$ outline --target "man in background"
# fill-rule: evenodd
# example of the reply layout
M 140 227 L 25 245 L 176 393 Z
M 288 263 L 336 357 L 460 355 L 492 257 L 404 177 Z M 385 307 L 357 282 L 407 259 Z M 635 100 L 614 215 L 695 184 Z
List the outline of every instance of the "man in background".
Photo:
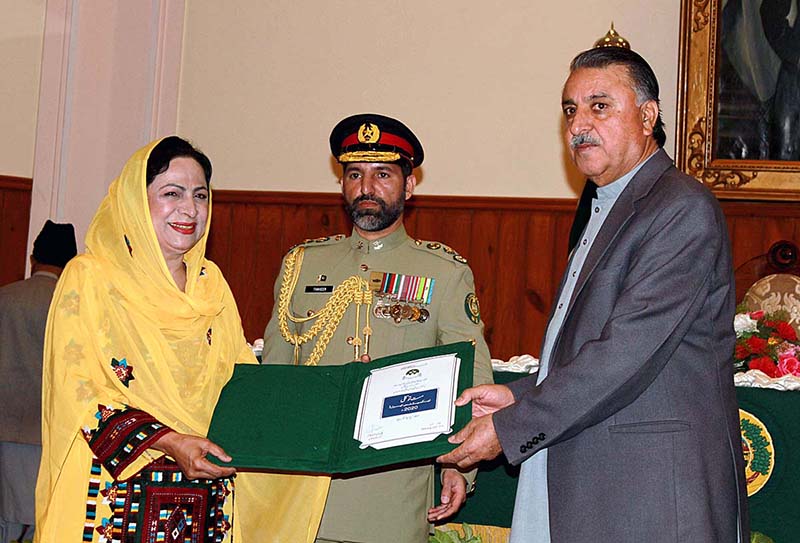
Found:
M 34 528 L 34 495 L 41 452 L 41 392 L 43 347 L 48 311 L 57 280 L 66 264 L 77 253 L 74 229 L 71 224 L 57 224 L 48 220 L 34 242 L 33 253 L 30 258 L 32 274 L 30 278 L 0 287 L 0 543 L 7 543 L 32 539 Z

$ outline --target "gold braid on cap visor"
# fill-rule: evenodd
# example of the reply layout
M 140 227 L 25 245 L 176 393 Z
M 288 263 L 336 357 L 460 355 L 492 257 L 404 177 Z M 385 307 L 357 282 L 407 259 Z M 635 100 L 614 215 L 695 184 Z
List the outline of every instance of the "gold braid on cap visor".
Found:
M 337 160 L 341 163 L 358 162 L 378 162 L 383 163 L 394 162 L 404 158 L 400 153 L 387 151 L 353 151 L 340 154 Z

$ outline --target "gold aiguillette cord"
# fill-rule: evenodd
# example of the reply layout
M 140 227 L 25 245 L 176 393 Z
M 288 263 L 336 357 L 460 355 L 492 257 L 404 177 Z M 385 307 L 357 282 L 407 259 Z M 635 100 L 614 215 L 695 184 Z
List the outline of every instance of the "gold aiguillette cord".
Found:
M 362 342 L 358 332 L 364 333 L 363 354 L 368 355 L 371 330 L 369 316 L 373 295 L 366 280 L 355 275 L 346 279 L 334 289 L 330 297 L 322 309 L 306 317 L 298 317 L 292 314 L 289 306 L 299 278 L 305 248 L 301 246 L 291 251 L 284 259 L 284 271 L 278 301 L 278 311 L 279 329 L 283 338 L 294 346 L 294 365 L 300 364 L 300 346 L 319 335 L 315 345 L 304 365 L 316 365 L 321 358 L 330 340 L 334 334 L 346 310 L 352 303 L 356 304 L 355 334 L 353 342 L 354 348 L 354 359 L 360 359 Z M 303 334 L 290 332 L 288 323 L 290 321 L 299 324 L 314 320 L 314 324 Z M 361 308 L 366 305 L 365 326 L 363 330 L 359 330 Z

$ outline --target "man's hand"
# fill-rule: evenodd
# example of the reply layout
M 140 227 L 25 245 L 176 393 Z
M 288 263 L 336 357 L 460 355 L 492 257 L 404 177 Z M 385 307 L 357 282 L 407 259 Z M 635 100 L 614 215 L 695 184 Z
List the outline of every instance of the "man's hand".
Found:
M 514 403 L 515 399 L 510 389 L 504 385 L 481 385 L 467 389 L 456 399 L 455 406 L 463 406 L 472 401 L 472 413 L 473 417 L 481 417 L 495 412 Z
M 476 465 L 479 461 L 494 459 L 503 451 L 494 428 L 492 414 L 473 419 L 459 432 L 447 439 L 451 443 L 461 443 L 461 445 L 449 453 L 435 459 L 439 463 L 456 465 L 462 469 L 467 469 Z
M 232 459 L 222 448 L 207 439 L 173 431 L 163 435 L 150 446 L 155 449 L 163 452 L 173 458 L 188 479 L 214 479 L 231 476 L 236 472 L 235 468 L 219 466 L 209 461 L 206 456 L 210 454 L 226 462 Z
M 429 509 L 427 519 L 430 522 L 435 522 L 451 516 L 457 512 L 466 500 L 466 481 L 463 475 L 453 468 L 442 468 L 442 488 L 439 505 Z

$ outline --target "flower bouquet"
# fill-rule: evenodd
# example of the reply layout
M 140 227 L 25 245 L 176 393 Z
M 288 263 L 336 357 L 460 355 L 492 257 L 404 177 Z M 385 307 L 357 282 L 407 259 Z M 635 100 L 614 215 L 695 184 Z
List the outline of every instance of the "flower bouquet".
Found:
M 472 527 L 466 523 L 462 523 L 463 536 L 456 530 L 452 528 L 444 527 L 441 529 L 435 527 L 435 533 L 429 536 L 428 543 L 482 543 L 481 538 L 473 533 Z
M 788 322 L 788 314 L 781 311 L 767 314 L 763 311 L 737 313 L 734 320 L 734 327 L 736 334 L 736 341 L 734 357 L 734 368 L 736 372 L 744 372 L 757 369 L 771 378 L 779 378 L 786 375 L 800 376 L 800 344 L 795 330 Z

